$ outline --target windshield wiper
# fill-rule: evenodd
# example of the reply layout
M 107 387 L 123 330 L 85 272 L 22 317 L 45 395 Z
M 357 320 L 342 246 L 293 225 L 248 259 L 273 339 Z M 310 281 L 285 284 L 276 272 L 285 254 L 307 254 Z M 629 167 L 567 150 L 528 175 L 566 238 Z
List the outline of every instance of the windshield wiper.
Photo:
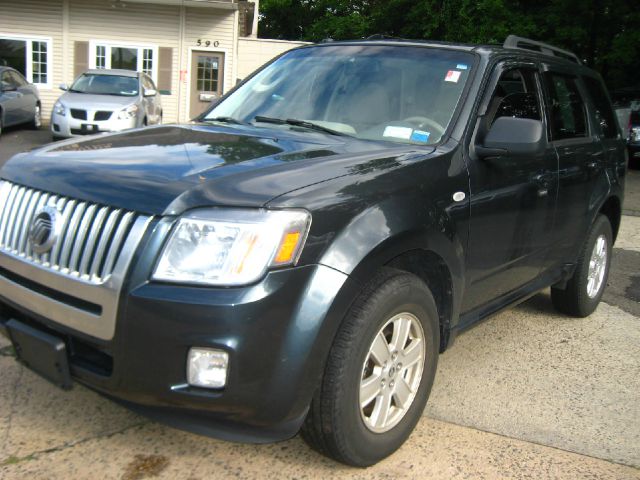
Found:
M 252 125 L 248 122 L 243 121 L 227 116 L 217 116 L 219 117 L 209 118 L 205 118 L 205 121 L 214 121 L 223 123 L 227 123 L 239 125 Z
M 340 136 L 351 136 L 346 133 L 331 129 L 315 123 L 309 121 L 296 119 L 283 119 L 271 117 L 261 116 L 257 116 L 253 118 L 257 122 L 266 123 L 281 124 L 286 124 L 305 128 L 314 130 L 333 135 Z

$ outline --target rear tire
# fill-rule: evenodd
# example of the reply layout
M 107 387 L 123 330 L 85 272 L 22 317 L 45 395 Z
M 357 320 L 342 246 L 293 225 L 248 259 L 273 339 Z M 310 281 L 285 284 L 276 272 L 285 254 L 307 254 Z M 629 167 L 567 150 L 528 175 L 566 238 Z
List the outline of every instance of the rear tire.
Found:
M 574 317 L 585 317 L 590 315 L 597 307 L 602 297 L 607 281 L 611 260 L 613 237 L 610 222 L 605 215 L 600 214 L 596 219 L 581 250 L 573 276 L 569 280 L 564 289 L 552 287 L 551 294 L 553 305 L 558 311 Z
M 33 129 L 38 130 L 41 128 L 42 124 L 41 110 L 41 106 L 40 104 L 36 104 L 34 112 L 34 117 L 29 126 Z
M 301 431 L 303 439 L 314 449 L 340 462 L 359 467 L 369 466 L 390 455 L 404 443 L 414 429 L 422 414 L 434 380 L 438 360 L 439 324 L 436 306 L 432 295 L 427 287 L 418 277 L 398 270 L 384 268 L 368 283 L 347 314 L 331 348 L 321 383 L 314 397 L 307 417 Z

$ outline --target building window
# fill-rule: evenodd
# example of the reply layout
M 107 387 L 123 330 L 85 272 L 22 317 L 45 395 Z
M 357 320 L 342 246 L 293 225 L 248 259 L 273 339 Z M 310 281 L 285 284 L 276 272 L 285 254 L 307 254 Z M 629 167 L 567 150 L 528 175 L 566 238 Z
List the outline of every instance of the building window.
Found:
M 0 66 L 8 66 L 12 67 L 24 75 L 27 80 L 32 83 L 43 86 L 49 86 L 51 78 L 51 67 L 50 63 L 51 39 L 38 39 L 14 37 L 0 37 Z
M 143 58 L 143 62 L 142 71 L 150 76 L 152 76 L 153 70 L 153 49 L 146 48 L 145 50 L 144 48 Z
M 157 67 L 154 60 L 157 56 L 157 47 L 115 44 L 99 41 L 92 41 L 90 49 L 91 54 L 90 61 L 90 68 L 105 69 L 123 69 L 147 73 L 151 77 L 156 81 L 157 75 Z
M 42 84 L 48 83 L 47 78 L 47 43 L 40 41 L 32 41 L 32 58 L 33 74 L 32 72 L 33 83 Z
M 106 67 L 106 47 L 104 46 L 97 46 L 96 49 L 96 63 L 95 67 L 98 69 L 105 69 Z
M 197 89 L 201 91 L 214 92 L 218 92 L 218 73 L 219 71 L 218 58 L 211 56 L 198 56 L 197 73 Z

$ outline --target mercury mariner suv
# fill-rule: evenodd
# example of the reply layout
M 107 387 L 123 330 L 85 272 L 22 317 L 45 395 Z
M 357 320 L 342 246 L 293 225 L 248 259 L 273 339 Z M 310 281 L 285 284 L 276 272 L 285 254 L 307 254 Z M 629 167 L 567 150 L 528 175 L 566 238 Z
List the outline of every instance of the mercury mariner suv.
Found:
M 624 142 L 601 78 L 570 52 L 512 35 L 503 46 L 479 46 L 385 39 L 312 45 L 286 52 L 240 84 L 193 124 L 153 127 L 59 143 L 13 157 L 0 172 L 0 325 L 14 345 L 18 360 L 64 389 L 78 382 L 150 416 L 180 427 L 236 441 L 266 442 L 287 439 L 299 432 L 312 447 L 338 460 L 356 466 L 371 465 L 399 448 L 417 424 L 432 388 L 439 354 L 468 326 L 549 286 L 556 309 L 581 318 L 592 313 L 602 298 L 620 220 L 627 160 Z

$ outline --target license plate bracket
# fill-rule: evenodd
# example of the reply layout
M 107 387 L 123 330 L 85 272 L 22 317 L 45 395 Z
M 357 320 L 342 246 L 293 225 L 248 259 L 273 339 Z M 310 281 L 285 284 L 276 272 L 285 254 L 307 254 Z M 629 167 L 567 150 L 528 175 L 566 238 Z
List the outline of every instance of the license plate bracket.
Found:
M 97 133 L 99 130 L 99 126 L 95 124 L 88 124 L 85 123 L 81 124 L 81 130 L 84 132 L 90 132 Z
M 63 340 L 47 333 L 42 332 L 14 319 L 7 321 L 6 328 L 13 345 L 18 360 L 26 366 L 62 389 L 68 389 L 72 388 L 72 382 L 66 346 Z

